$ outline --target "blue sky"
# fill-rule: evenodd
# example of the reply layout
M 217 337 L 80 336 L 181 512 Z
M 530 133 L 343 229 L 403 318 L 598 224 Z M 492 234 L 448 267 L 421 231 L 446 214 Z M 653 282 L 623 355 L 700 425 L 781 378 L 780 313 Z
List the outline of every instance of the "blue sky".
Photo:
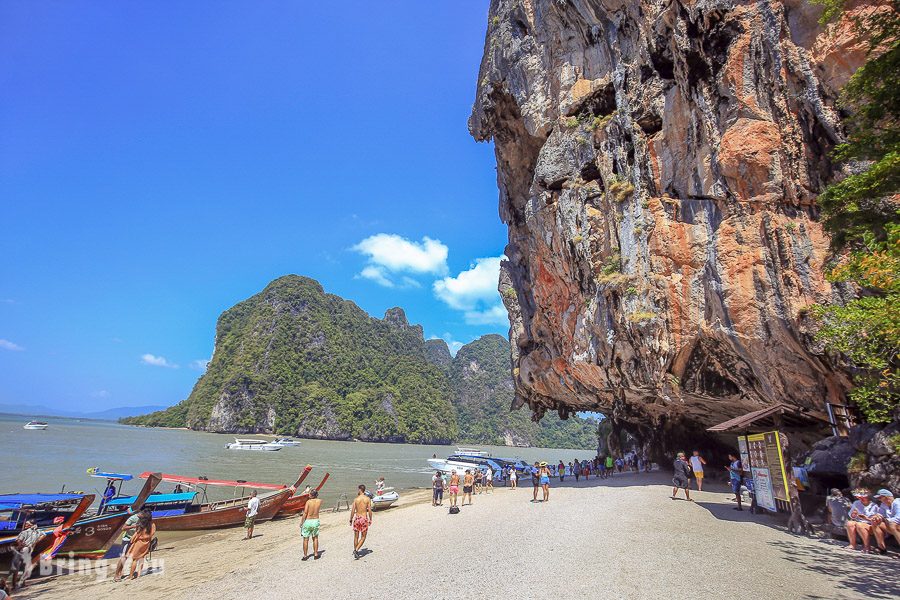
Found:
M 353 300 L 374 316 L 397 304 L 431 336 L 465 342 L 485 333 L 508 330 L 495 291 L 497 263 L 507 235 L 498 217 L 493 147 L 475 142 L 466 133 L 487 21 L 487 0 L 460 2 L 153 2 L 34 2 L 22 0 L 0 3 L 0 203 L 4 231 L 0 239 L 0 403 L 27 403 L 86 410 L 128 405 L 171 404 L 187 396 L 201 371 L 196 366 L 211 355 L 215 322 L 220 312 L 261 289 L 274 278 L 292 272 L 318 278 L 327 290 Z

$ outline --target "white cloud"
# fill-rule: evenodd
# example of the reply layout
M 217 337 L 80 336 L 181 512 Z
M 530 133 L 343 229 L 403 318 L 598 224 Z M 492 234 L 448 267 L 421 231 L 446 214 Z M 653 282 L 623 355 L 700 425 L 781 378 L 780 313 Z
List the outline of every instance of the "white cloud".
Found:
M 189 362 L 189 367 L 192 369 L 205 372 L 209 363 L 211 359 L 197 359 Z
M 387 274 L 383 268 L 372 265 L 364 267 L 357 277 L 368 279 L 382 286 L 391 288 L 395 286 L 394 282 L 390 280 Z
M 507 312 L 501 301 L 497 288 L 501 261 L 503 256 L 476 259 L 467 270 L 461 272 L 455 277 L 446 277 L 434 282 L 433 287 L 435 295 L 453 309 L 463 311 L 465 322 L 471 325 L 508 325 Z
M 93 392 L 89 395 L 94 398 L 106 398 L 110 397 L 110 393 L 106 390 L 100 390 Z
M 178 365 L 170 362 L 164 357 L 160 356 L 156 356 L 148 353 L 141 356 L 141 362 L 147 365 L 154 366 L 170 368 L 178 368 Z
M 3 349 L 13 351 L 23 351 L 24 349 L 23 347 L 8 340 L 4 339 L 0 339 L 0 349 Z
M 498 283 L 501 257 L 478 258 L 471 264 L 469 269 L 461 272 L 455 277 L 446 277 L 434 282 L 433 287 L 436 296 L 453 309 L 470 311 L 482 308 L 487 304 L 493 304 L 499 300 Z
M 391 274 L 428 274 L 443 275 L 447 270 L 448 247 L 439 241 L 425 236 L 420 243 L 395 234 L 380 233 L 366 238 L 351 248 L 367 257 L 368 265 L 360 272 L 359 277 L 369 279 L 385 287 L 395 287 L 397 283 L 391 278 Z M 418 282 L 406 275 L 400 280 L 403 286 L 419 286 Z

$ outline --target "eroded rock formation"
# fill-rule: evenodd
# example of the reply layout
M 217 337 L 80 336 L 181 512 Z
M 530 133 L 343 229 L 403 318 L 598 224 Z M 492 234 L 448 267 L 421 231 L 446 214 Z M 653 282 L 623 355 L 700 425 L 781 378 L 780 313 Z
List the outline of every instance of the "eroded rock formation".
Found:
M 814 343 L 806 312 L 812 304 L 831 301 L 845 293 L 824 280 L 829 241 L 820 224 L 815 199 L 833 169 L 827 154 L 843 136 L 834 100 L 839 89 L 864 59 L 864 45 L 854 38 L 848 18 L 825 29 L 817 24 L 818 10 L 803 1 L 643 0 L 493 0 L 470 130 L 476 140 L 495 140 L 501 216 L 510 229 L 499 289 L 510 313 L 517 405 L 527 402 L 538 418 L 546 411 L 602 410 L 622 424 L 637 423 L 655 428 L 707 426 L 778 401 L 825 413 L 825 401 L 841 402 L 849 382 Z

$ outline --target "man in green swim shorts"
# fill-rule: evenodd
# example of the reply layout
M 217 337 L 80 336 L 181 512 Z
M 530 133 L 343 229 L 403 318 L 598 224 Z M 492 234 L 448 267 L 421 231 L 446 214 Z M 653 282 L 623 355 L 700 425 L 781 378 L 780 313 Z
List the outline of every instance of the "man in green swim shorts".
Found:
M 309 500 L 305 504 L 301 522 L 301 534 L 303 538 L 303 562 L 309 559 L 308 549 L 309 541 L 312 537 L 313 545 L 313 559 L 319 559 L 318 540 L 320 523 L 319 518 L 319 514 L 322 501 L 318 497 L 318 491 L 314 489 L 309 492 L 310 496 Z

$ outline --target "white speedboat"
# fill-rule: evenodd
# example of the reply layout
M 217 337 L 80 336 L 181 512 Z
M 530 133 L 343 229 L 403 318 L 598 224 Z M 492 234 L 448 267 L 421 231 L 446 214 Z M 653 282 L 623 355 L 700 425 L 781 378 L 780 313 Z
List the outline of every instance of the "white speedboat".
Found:
M 373 510 L 377 510 L 389 508 L 394 503 L 399 500 L 399 494 L 391 487 L 383 489 L 372 498 Z
M 295 440 L 291 438 L 281 438 L 271 443 L 284 447 L 291 447 L 300 446 L 301 444 L 300 440 Z
M 463 447 L 457 447 L 456 454 L 461 456 L 482 457 L 488 457 L 492 456 L 488 452 L 478 449 Z
M 23 429 L 30 430 L 46 430 L 49 424 L 45 422 L 35 421 L 31 421 L 23 426 Z
M 226 448 L 233 450 L 244 450 L 267 451 L 276 451 L 281 450 L 283 446 L 265 440 L 236 438 L 235 442 L 226 444 Z
M 459 460 L 430 458 L 428 462 L 432 469 L 448 474 L 454 472 L 459 475 L 463 475 L 466 470 L 474 471 L 487 468 L 475 462 L 468 462 L 461 458 Z

